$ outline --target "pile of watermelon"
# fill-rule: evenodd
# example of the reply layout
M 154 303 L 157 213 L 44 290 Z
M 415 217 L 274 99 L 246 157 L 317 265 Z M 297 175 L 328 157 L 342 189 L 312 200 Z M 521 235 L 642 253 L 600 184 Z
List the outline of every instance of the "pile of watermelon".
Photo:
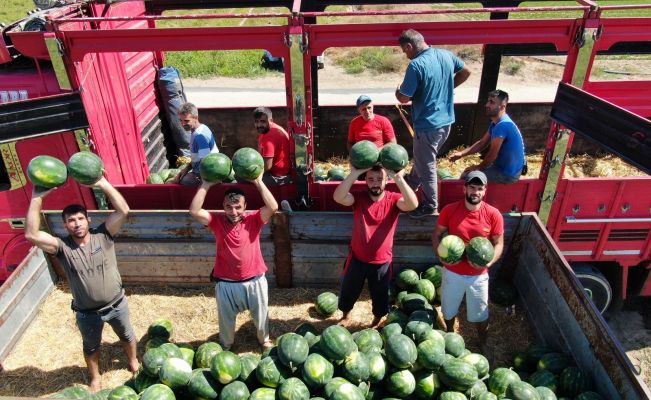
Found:
M 166 168 L 168 169 L 163 169 L 157 173 L 155 172 L 150 173 L 149 177 L 147 178 L 146 183 L 151 184 L 159 184 L 170 183 L 176 176 L 180 171 L 180 169 Z

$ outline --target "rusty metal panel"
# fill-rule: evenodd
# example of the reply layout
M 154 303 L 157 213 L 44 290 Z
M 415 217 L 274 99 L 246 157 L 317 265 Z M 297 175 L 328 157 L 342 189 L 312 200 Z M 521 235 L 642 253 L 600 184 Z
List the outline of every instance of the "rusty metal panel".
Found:
M 525 239 L 519 241 L 521 248 L 520 254 L 512 254 L 519 259 L 514 274 L 514 281 L 521 297 L 520 305 L 526 310 L 529 321 L 539 340 L 554 347 L 561 349 L 571 354 L 582 369 L 590 372 L 600 394 L 610 399 L 640 399 L 649 398 L 650 393 L 639 376 L 635 375 L 626 355 L 603 319 L 586 296 L 569 266 L 536 216 L 532 214 L 523 216 L 530 221 L 522 224 L 517 236 Z
M 49 269 L 45 256 L 41 250 L 33 247 L 27 256 L 10 277 L 0 288 L 0 338 L 4 338 L 0 342 L 0 364 L 13 348 L 38 312 L 40 305 L 52 290 L 56 281 L 56 275 Z

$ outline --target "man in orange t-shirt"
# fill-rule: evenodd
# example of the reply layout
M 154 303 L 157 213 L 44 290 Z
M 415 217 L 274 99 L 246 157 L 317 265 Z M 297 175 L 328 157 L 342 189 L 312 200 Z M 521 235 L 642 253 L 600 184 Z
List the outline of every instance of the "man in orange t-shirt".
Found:
M 389 119 L 380 115 L 374 114 L 374 108 L 371 97 L 362 94 L 356 101 L 356 105 L 359 115 L 354 118 L 349 125 L 348 140 L 347 148 L 349 152 L 354 143 L 364 140 L 372 141 L 378 148 L 382 148 L 387 142 L 396 143 L 394 130 Z
M 291 182 L 291 141 L 288 133 L 280 126 L 273 122 L 271 109 L 264 107 L 258 107 L 253 111 L 254 123 L 259 135 L 258 140 L 260 153 L 264 160 L 264 169 L 263 182 L 268 185 L 283 185 Z

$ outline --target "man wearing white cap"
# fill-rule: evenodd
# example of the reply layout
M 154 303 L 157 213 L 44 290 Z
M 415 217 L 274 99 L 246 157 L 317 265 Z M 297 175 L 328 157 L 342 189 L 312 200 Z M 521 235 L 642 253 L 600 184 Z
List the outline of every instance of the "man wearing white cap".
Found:
M 389 119 L 383 116 L 375 114 L 372 99 L 367 95 L 360 95 L 356 102 L 356 105 L 359 115 L 354 118 L 349 125 L 348 140 L 347 148 L 349 152 L 354 143 L 364 140 L 372 141 L 378 148 L 382 148 L 387 143 L 396 143 L 394 130 Z

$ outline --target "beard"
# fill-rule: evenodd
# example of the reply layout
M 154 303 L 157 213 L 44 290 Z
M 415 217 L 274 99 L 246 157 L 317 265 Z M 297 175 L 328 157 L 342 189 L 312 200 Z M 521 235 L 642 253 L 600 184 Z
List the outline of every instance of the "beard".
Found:
M 483 199 L 482 197 L 476 195 L 472 196 L 470 195 L 466 195 L 465 199 L 469 204 L 476 205 L 480 203 Z
M 381 195 L 384 191 L 384 189 L 380 188 L 376 188 L 372 189 L 370 188 L 369 187 L 368 192 L 371 196 L 375 196 L 376 197 Z
M 186 131 L 190 132 L 192 131 L 192 127 L 189 125 L 182 125 L 183 129 Z

